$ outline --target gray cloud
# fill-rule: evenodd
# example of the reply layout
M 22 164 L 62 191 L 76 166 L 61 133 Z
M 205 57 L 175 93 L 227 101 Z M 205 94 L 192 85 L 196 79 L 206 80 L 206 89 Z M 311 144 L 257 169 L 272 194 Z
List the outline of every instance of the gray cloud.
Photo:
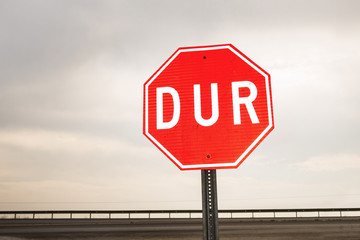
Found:
M 142 136 L 142 85 L 178 47 L 225 43 L 232 43 L 272 75 L 275 129 L 243 164 L 238 170 L 220 171 L 219 182 L 223 181 L 221 193 L 224 208 L 260 206 L 273 190 L 280 202 L 273 201 L 266 206 L 281 207 L 288 203 L 285 198 L 289 192 L 294 196 L 311 191 L 315 194 L 332 194 L 330 186 L 334 183 L 332 174 L 323 172 L 310 171 L 305 173 L 296 166 L 329 157 L 329 163 L 345 156 L 351 156 L 351 163 L 360 156 L 358 148 L 359 96 L 357 92 L 360 60 L 359 1 L 136 1 L 1 1 L 0 12 L 0 149 L 1 178 L 0 195 L 8 201 L 40 201 L 44 197 L 51 202 L 52 184 L 71 196 L 73 201 L 104 200 L 91 191 L 99 191 L 98 185 L 107 186 L 100 194 L 113 197 L 127 207 L 157 207 L 162 208 L 200 207 L 197 203 L 200 185 L 198 172 L 181 172 Z M 342 170 L 339 174 L 341 181 L 336 181 L 337 193 L 354 193 L 359 175 L 357 171 Z M 39 198 L 28 198 L 17 190 L 31 188 L 39 194 Z M 247 190 L 252 198 L 260 198 L 255 205 L 240 198 Z M 83 197 L 72 190 L 84 186 Z M 149 197 L 158 204 L 137 201 Z M 143 193 L 137 190 L 143 183 L 148 190 Z M 242 206 L 228 199 L 240 199 Z M 307 199 L 305 206 L 311 206 L 311 200 Z M 111 191 L 124 191 L 119 196 Z M 36 186 L 41 183 L 46 191 Z M 302 206 L 299 200 L 294 207 Z M 319 204 L 322 198 L 312 202 Z M 114 182 L 120 184 L 112 189 Z M 181 199 L 183 205 L 175 200 Z

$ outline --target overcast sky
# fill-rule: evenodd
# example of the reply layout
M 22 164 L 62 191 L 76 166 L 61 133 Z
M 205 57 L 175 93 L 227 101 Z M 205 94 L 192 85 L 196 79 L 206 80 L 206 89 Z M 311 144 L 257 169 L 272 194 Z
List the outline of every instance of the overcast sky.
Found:
M 196 46 L 231 43 L 271 75 L 275 128 L 237 170 L 217 170 L 219 209 L 331 207 L 359 207 L 360 197 L 360 93 L 360 1 L 275 1 L 200 1 L 192 0 L 170 1 L 34 1 L 0 0 L 0 210 L 31 209 L 201 209 L 200 171 L 181 171 L 142 135 L 143 84 L 178 47 Z

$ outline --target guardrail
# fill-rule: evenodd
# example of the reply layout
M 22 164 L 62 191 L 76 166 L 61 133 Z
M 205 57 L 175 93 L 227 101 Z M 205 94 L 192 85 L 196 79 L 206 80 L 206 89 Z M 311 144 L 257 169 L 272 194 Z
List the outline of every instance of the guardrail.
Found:
M 202 218 L 202 210 L 55 210 L 53 211 L 0 211 L 0 219 L 141 219 L 164 218 L 170 219 L 173 218 Z M 360 217 L 360 208 L 310 208 L 306 209 L 254 209 L 232 210 L 218 210 L 219 218 L 299 218 L 313 217 L 318 218 L 338 217 L 342 218 L 349 217 Z

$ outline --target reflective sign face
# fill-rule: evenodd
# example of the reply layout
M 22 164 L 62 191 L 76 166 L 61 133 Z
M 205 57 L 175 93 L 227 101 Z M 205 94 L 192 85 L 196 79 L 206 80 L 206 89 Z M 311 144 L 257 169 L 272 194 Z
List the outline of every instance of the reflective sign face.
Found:
M 179 48 L 154 74 L 144 85 L 144 135 L 154 144 L 172 161 L 182 170 L 193 169 L 237 168 L 244 160 L 269 133 L 274 128 L 270 79 L 270 75 L 263 70 L 233 46 L 229 44 L 223 45 L 183 48 Z

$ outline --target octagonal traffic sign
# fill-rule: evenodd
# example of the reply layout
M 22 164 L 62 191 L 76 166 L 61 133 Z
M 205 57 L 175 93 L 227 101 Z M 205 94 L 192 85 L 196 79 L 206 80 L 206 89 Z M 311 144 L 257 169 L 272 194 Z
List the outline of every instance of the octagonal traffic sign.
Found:
M 143 132 L 145 136 L 182 170 L 201 169 L 237 168 L 245 159 L 274 128 L 270 75 L 232 45 L 220 45 L 180 48 L 144 83 L 144 120 Z

